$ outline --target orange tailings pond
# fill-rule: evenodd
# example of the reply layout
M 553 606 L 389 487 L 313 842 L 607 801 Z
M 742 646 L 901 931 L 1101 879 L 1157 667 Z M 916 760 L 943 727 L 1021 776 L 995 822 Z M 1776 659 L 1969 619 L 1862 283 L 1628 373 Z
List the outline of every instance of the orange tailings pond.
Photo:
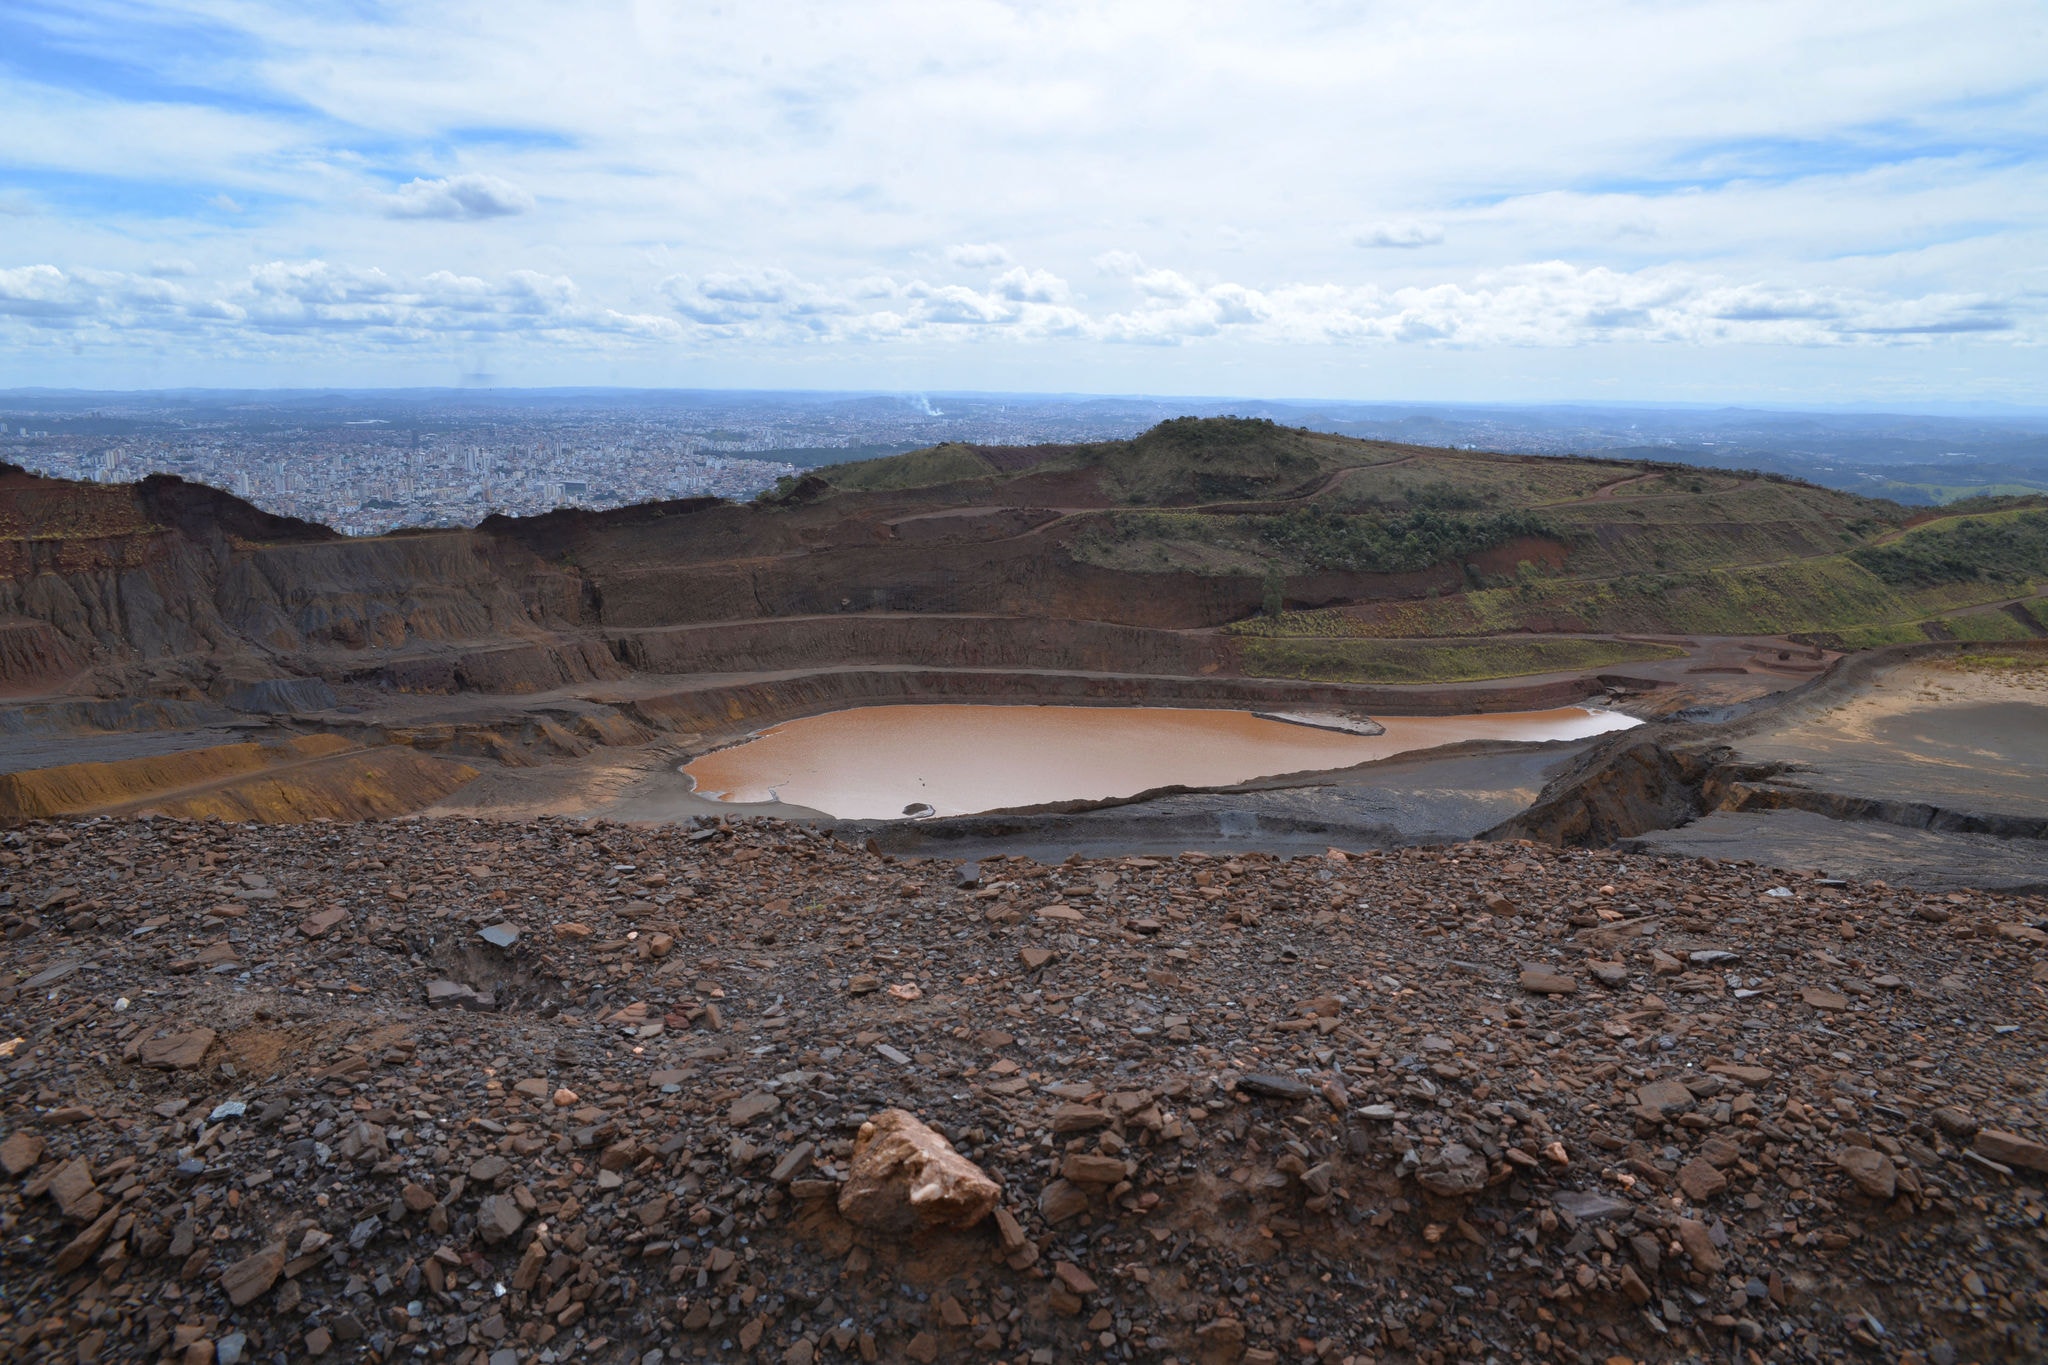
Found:
M 1075 800 L 1118 798 L 1165 786 L 1214 787 L 1283 774 L 1342 768 L 1414 750 L 1471 740 L 1544 741 L 1582 738 L 1639 724 L 1624 714 L 1579 707 L 1530 712 L 1442 717 L 1377 717 L 1384 734 L 1364 736 L 1263 718 L 1241 711 L 1178 708 L 936 704 L 865 707 L 802 718 L 773 726 L 739 744 L 701 756 L 683 767 L 699 794 L 728 802 L 783 802 L 847 819 L 898 818 L 907 814 L 957 815 Z

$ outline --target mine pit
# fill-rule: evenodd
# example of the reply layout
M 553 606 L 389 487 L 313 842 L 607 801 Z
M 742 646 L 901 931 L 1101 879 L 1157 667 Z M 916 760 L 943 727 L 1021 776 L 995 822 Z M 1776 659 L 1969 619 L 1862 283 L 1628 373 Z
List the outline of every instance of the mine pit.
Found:
M 1381 734 L 1362 734 L 1224 709 L 944 704 L 859 707 L 796 719 L 762 729 L 742 742 L 698 757 L 681 767 L 699 794 L 730 803 L 779 803 L 844 819 L 876 819 L 969 814 L 1066 802 L 1114 799 L 1167 787 L 1212 788 L 1286 774 L 1342 769 L 1408 752 L 1473 740 L 1528 742 L 1580 739 L 1637 725 L 1629 715 L 1587 707 L 1465 716 L 1375 717 Z

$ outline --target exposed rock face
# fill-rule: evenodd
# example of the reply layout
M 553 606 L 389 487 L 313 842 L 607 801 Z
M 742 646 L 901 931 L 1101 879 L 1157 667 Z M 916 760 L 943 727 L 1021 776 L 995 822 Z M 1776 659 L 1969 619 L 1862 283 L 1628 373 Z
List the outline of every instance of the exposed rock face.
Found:
M 84 668 L 84 656 L 71 642 L 46 622 L 33 620 L 0 620 L 0 687 L 23 688 L 55 684 Z
M 1555 844 L 1601 846 L 1648 831 L 1686 823 L 1709 808 L 1701 789 L 1715 763 L 1726 756 L 1728 751 L 1699 752 L 1671 749 L 1646 737 L 1616 738 L 1600 746 L 1551 786 L 1536 805 L 1488 834 L 1495 837 L 1528 837 Z
M 989 1214 L 1000 1195 L 1000 1188 L 978 1167 L 959 1155 L 945 1138 L 905 1110 L 889 1108 L 861 1125 L 848 1177 L 837 1202 L 841 1212 L 851 1221 L 874 1230 L 901 1233 L 930 1229 L 971 1227 Z
M 616 651 L 633 668 L 654 672 L 729 672 L 777 670 L 820 664 L 913 664 L 929 667 L 992 667 L 1053 668 L 1191 675 L 1236 668 L 1236 641 L 1233 637 L 1191 635 L 1081 620 L 1031 620 L 853 613 L 791 620 L 609 631 Z
M 91 663 L 118 668 L 190 656 L 246 660 L 273 674 L 279 652 L 391 651 L 432 644 L 490 641 L 456 683 L 477 690 L 530 691 L 619 672 L 606 650 L 583 640 L 563 648 L 556 635 L 584 622 L 583 588 L 574 571 L 538 560 L 528 551 L 469 531 L 347 540 L 325 527 L 268 514 L 224 493 L 165 477 L 108 487 L 43 479 L 0 465 L 0 688 L 58 680 Z M 533 641 L 532 657 L 491 658 L 506 642 Z

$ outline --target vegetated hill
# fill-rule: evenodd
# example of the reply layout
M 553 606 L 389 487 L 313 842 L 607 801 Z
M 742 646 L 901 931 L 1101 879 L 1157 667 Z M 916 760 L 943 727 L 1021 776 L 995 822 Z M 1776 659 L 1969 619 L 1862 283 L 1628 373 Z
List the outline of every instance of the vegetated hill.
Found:
M 1132 439 L 1081 445 L 990 447 L 952 443 L 893 457 L 829 467 L 817 476 L 836 488 L 857 491 L 887 491 L 1010 481 L 1023 473 L 1047 484 L 1063 473 L 1076 476 L 1063 482 L 1114 503 L 1165 506 L 1283 496 L 1302 491 L 1317 477 L 1355 462 L 1359 441 L 1279 426 L 1267 419 L 1182 417 L 1163 422 Z
M 1774 476 L 1644 462 L 1504 455 L 1392 445 L 1222 418 L 1169 421 L 1129 441 L 1041 448 L 945 446 L 808 473 L 748 506 L 700 499 L 351 540 L 170 479 L 123 488 L 8 475 L 0 479 L 0 686 L 48 690 L 83 668 L 88 688 L 220 696 L 257 678 L 305 676 L 424 690 L 533 690 L 625 671 L 769 668 L 944 658 L 985 667 L 1029 667 L 1051 647 L 1104 672 L 1190 669 L 1429 680 L 1432 653 L 1370 642 L 1485 635 L 1804 632 L 1851 645 L 1900 638 L 2007 638 L 2048 633 L 2036 511 L 2001 503 L 1915 525 L 1905 508 Z M 1517 644 L 1442 654 L 1444 678 L 1598 667 L 1656 650 L 1609 638 L 1597 647 Z M 1045 627 L 1073 621 L 1136 628 L 1060 645 Z M 913 624 L 939 615 L 976 620 L 939 641 Z M 797 618 L 842 618 L 845 630 L 774 625 Z M 1257 639 L 1344 642 L 1316 649 L 1251 644 Z

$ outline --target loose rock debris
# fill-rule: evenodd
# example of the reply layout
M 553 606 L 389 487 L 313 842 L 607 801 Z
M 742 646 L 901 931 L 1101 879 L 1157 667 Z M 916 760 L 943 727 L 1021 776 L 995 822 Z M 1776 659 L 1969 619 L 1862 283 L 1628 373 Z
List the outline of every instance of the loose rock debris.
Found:
M 696 829 L 449 821 L 255 827 L 160 821 L 28 825 L 0 839 L 0 1356 L 21 1361 L 449 1361 L 1071 1361 L 1972 1361 L 2046 1358 L 2043 900 L 1795 879 L 1749 867 L 1492 844 L 1320 858 L 893 861 L 788 825 L 742 821 Z

